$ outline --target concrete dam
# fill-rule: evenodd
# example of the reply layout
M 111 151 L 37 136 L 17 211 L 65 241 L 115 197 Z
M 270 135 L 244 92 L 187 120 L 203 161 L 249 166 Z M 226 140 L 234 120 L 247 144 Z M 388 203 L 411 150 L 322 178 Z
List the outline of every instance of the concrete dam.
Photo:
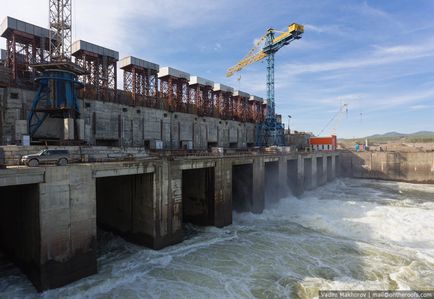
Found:
M 311 133 L 293 132 L 283 122 L 286 117 L 276 113 L 274 98 L 274 55 L 280 47 L 301 38 L 305 27 L 295 23 L 274 39 L 272 28 L 266 32 L 267 47 L 255 54 L 257 59 L 267 58 L 267 99 L 190 73 L 133 56 L 120 56 L 118 51 L 83 40 L 72 41 L 71 1 L 50 0 L 49 29 L 7 16 L 0 25 L 0 36 L 6 40 L 6 48 L 0 52 L 0 297 L 61 298 L 72 297 L 113 298 L 314 298 L 321 289 L 426 289 L 432 285 L 434 265 L 432 251 L 433 218 L 432 186 L 411 183 L 434 183 L 434 153 L 354 152 L 337 150 L 337 136 L 314 139 Z M 51 161 L 54 165 L 30 164 L 26 157 L 39 151 L 63 153 L 68 160 Z
M 298 153 L 250 153 L 252 154 L 148 158 L 141 161 L 86 163 L 64 166 L 50 166 L 34 168 L 9 167 L 0 171 L 0 233 L 1 249 L 22 269 L 39 291 L 61 286 L 97 272 L 97 226 L 115 232 L 131 242 L 158 249 L 183 241 L 183 223 L 189 222 L 196 225 L 223 227 L 232 223 L 232 210 L 262 213 L 266 201 L 275 201 L 291 192 L 301 194 L 334 179 L 339 156 L 335 153 L 302 154 Z

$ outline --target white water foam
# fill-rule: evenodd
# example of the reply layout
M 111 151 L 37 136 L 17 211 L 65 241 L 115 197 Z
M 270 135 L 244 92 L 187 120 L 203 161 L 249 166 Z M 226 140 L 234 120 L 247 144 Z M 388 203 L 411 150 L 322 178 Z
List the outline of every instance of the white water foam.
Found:
M 349 180 L 338 180 L 314 191 L 307 192 L 300 198 L 290 196 L 267 208 L 262 214 L 233 213 L 234 224 L 222 229 L 189 226 L 189 238 L 182 243 L 159 251 L 155 251 L 131 244 L 109 233 L 103 233 L 100 242 L 99 273 L 59 289 L 37 294 L 23 275 L 16 270 L 4 270 L 8 277 L 0 276 L 0 298 L 167 298 L 267 298 L 271 297 L 296 298 L 316 298 L 319 289 L 428 289 L 434 287 L 434 245 L 432 236 L 434 231 L 434 186 L 388 182 Z

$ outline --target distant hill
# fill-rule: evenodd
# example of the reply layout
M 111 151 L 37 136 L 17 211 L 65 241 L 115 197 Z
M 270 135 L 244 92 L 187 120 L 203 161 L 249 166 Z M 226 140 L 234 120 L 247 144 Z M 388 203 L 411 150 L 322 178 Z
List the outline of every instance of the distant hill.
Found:
M 388 132 L 383 134 L 377 134 L 361 138 L 349 139 L 343 139 L 350 141 L 357 141 L 366 139 L 373 141 L 384 142 L 396 140 L 400 139 L 404 139 L 408 142 L 434 142 L 434 132 L 430 131 L 417 131 L 419 132 L 411 133 Z

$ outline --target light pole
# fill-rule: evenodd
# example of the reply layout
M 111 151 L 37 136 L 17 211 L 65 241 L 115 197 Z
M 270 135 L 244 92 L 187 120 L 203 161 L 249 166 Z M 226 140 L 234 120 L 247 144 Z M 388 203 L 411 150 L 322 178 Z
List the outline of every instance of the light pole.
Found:
M 292 118 L 291 115 L 288 115 L 288 134 L 290 134 L 290 119 Z

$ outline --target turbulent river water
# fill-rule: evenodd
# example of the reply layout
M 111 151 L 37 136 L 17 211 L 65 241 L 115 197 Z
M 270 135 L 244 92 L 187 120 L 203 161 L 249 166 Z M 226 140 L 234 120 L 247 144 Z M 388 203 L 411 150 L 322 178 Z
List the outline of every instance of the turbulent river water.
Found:
M 353 289 L 424 290 L 434 289 L 434 186 L 369 180 L 340 179 L 310 192 L 306 192 L 299 198 L 289 196 L 274 204 L 270 204 L 262 214 L 256 215 L 248 213 L 234 214 L 233 225 L 223 228 L 187 226 L 186 240 L 180 244 L 158 251 L 151 250 L 131 244 L 118 237 L 106 232 L 99 233 L 99 273 L 62 288 L 38 294 L 28 280 L 11 264 L 4 261 L 0 264 L 0 298 L 188 298 L 316 298 L 319 290 Z

